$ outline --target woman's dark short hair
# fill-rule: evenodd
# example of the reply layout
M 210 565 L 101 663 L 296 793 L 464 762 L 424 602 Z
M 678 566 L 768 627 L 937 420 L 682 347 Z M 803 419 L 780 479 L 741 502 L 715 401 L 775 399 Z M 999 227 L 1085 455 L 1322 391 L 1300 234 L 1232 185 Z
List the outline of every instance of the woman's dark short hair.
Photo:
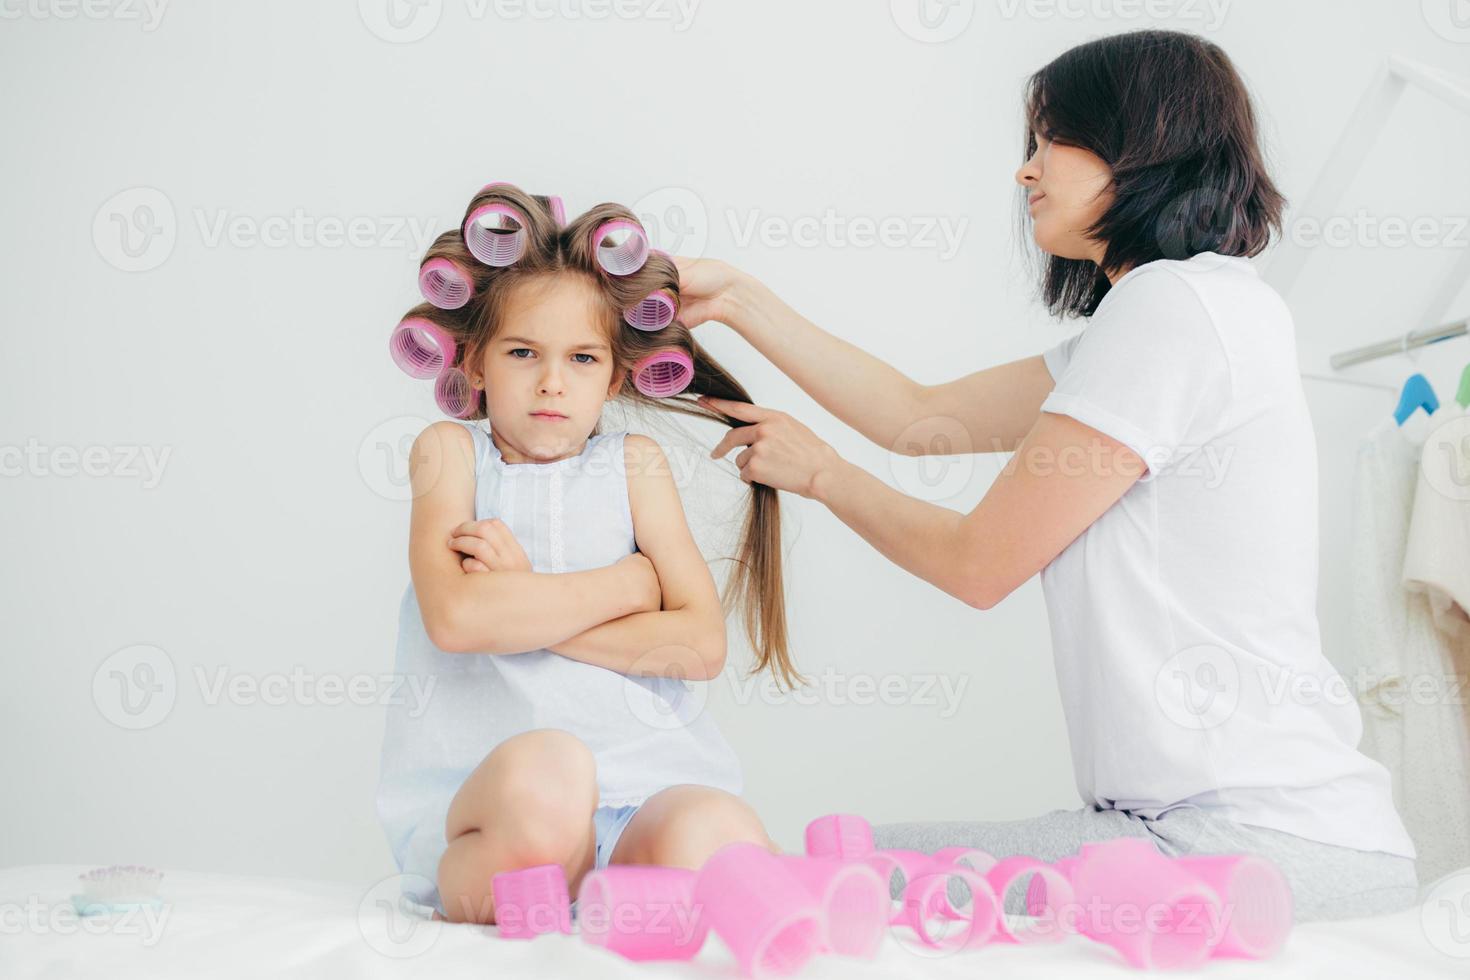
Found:
M 1108 36 L 1070 49 L 1031 76 L 1026 89 L 1026 160 L 1035 152 L 1035 132 L 1060 143 L 1080 146 L 1100 156 L 1112 170 L 1114 200 L 1087 234 L 1107 245 L 1101 267 L 1086 259 L 1045 258 L 1041 295 L 1052 314 L 1090 316 L 1110 287 L 1106 274 L 1158 259 L 1183 259 L 1204 251 L 1251 257 L 1268 247 L 1273 229 L 1279 233 L 1284 200 L 1268 175 L 1258 143 L 1257 124 L 1246 87 L 1225 52 L 1207 40 L 1180 32 L 1145 30 Z

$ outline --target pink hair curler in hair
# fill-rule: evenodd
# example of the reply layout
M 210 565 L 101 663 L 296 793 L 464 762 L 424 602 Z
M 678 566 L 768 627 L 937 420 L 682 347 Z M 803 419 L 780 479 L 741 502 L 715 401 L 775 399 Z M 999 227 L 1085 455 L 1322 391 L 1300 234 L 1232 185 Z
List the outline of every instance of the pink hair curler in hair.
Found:
M 805 848 L 808 856 L 817 857 L 862 858 L 875 851 L 871 825 L 862 817 L 857 815 L 836 813 L 817 818 L 809 823 L 805 829 Z
M 1279 952 L 1289 936 L 1294 919 L 1293 895 L 1288 880 L 1272 862 L 1255 854 L 1181 856 L 1174 861 L 1220 895 L 1222 903 L 1219 942 L 1212 954 L 1217 957 L 1268 958 Z
M 626 276 L 639 270 L 645 264 L 649 251 L 649 243 L 643 228 L 634 222 L 623 219 L 617 219 L 600 224 L 592 234 L 593 251 L 598 263 L 605 272 L 617 276 Z
M 586 874 L 578 890 L 578 921 L 581 938 L 589 944 L 606 948 L 630 960 L 688 960 L 697 955 L 709 932 L 708 921 L 693 899 L 697 873 L 679 868 L 632 865 L 611 865 Z
M 862 862 L 784 854 L 778 856 L 792 874 L 806 886 L 817 900 L 822 911 L 824 950 L 849 957 L 868 958 L 875 956 L 889 924 L 889 901 L 885 885 L 876 871 Z
M 645 395 L 651 397 L 667 397 L 681 392 L 692 382 L 694 374 L 692 361 L 686 352 L 676 349 L 668 349 L 655 352 L 637 362 L 633 367 L 634 383 L 636 388 Z
M 822 912 L 810 890 L 772 853 L 756 843 L 737 842 L 725 845 L 705 862 L 696 882 L 695 903 L 708 918 L 711 927 L 729 947 L 744 974 L 753 978 L 791 975 L 801 969 L 822 945 Z
M 1001 918 L 999 904 L 994 891 L 985 878 L 971 869 L 957 865 L 942 866 L 933 865 L 917 874 L 903 887 L 903 910 L 893 922 L 912 927 L 921 941 L 930 948 L 950 952 L 973 948 L 988 943 L 995 934 Z M 957 884 L 963 900 L 957 906 L 951 898 L 951 891 Z M 966 923 L 959 933 L 951 934 L 955 921 Z
M 660 331 L 674 321 L 677 305 L 671 291 L 659 288 L 633 306 L 624 311 L 624 320 L 631 326 L 641 330 L 650 331 Z
M 506 267 L 517 261 L 524 252 L 527 241 L 527 221 L 519 211 L 509 205 L 497 202 L 490 202 L 475 209 L 466 219 L 462 227 L 462 235 L 466 247 L 477 260 L 492 267 Z
M 474 294 L 473 278 L 468 271 L 449 259 L 441 256 L 428 259 L 421 267 L 418 280 L 421 293 L 428 302 L 441 309 L 452 310 L 462 308 Z
M 1159 852 L 1152 843 L 1142 838 L 1121 838 L 1096 844 L 1084 845 L 1072 876 L 1081 933 L 1116 949 L 1131 966 L 1147 969 L 1191 968 L 1207 960 L 1219 938 L 1220 895 L 1182 866 Z
M 499 935 L 503 938 L 527 939 L 551 932 L 571 933 L 570 904 L 563 868 L 557 864 L 548 864 L 515 871 L 498 873 L 492 877 L 492 892 Z
M 424 317 L 408 317 L 398 323 L 389 337 L 389 350 L 394 362 L 411 377 L 422 380 L 435 377 L 454 359 L 457 347 L 455 342 L 446 330 Z
M 563 200 L 559 195 L 549 195 L 548 200 L 553 217 L 558 227 L 564 227 L 567 222 L 565 207 Z
M 1028 916 L 1036 920 L 1028 923 L 1007 919 L 1003 914 L 998 923 L 998 940 L 1017 943 L 1048 943 L 1062 941 L 1068 931 L 1066 918 L 1073 905 L 1073 889 L 1069 880 L 1053 867 L 1033 857 L 1020 855 L 1000 860 L 984 874 L 995 895 L 1002 913 L 1008 905 L 1007 896 L 1013 887 L 1027 881 L 1025 895 L 1029 900 L 1034 883 L 1038 878 L 1044 881 L 1044 900 L 1034 906 L 1028 905 Z
M 462 370 L 455 366 L 443 371 L 435 378 L 434 393 L 436 404 L 447 414 L 457 418 L 467 418 L 478 408 L 480 395 L 479 390 L 473 387 Z

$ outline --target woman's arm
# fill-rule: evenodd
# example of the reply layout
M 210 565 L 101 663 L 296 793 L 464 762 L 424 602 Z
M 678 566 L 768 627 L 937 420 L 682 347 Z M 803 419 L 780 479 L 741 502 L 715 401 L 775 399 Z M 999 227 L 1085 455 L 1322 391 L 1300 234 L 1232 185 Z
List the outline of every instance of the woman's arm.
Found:
M 737 444 L 747 446 L 736 459 L 742 481 L 761 483 L 817 499 L 894 563 L 974 607 L 988 609 L 1053 560 L 1132 486 L 1145 469 L 1142 459 L 1125 445 L 1070 417 L 1046 412 L 1041 416 L 980 503 L 968 515 L 907 496 L 847 461 L 786 413 L 724 400 L 705 399 L 712 407 L 751 424 L 731 429 L 711 455 L 720 456 Z
M 418 436 L 411 451 L 410 468 L 413 497 L 409 553 L 411 575 L 426 630 L 432 642 L 444 652 L 506 654 L 544 648 L 604 622 L 659 605 L 657 576 L 642 556 L 599 569 L 567 574 L 541 574 L 529 571 L 497 571 L 471 574 L 462 569 L 460 557 L 446 544 L 454 528 L 474 518 L 474 446 L 469 432 L 460 424 L 443 420 L 430 426 Z
M 681 276 L 681 316 L 690 327 L 711 318 L 726 323 L 837 418 L 888 451 L 912 456 L 1013 450 L 1033 425 L 1054 382 L 1039 355 L 980 371 L 947 383 L 927 386 L 914 381 L 884 361 L 821 329 L 794 310 L 761 282 L 718 260 L 677 258 Z
M 662 589 L 663 610 L 636 613 L 606 622 L 550 648 L 571 659 L 601 666 L 626 674 L 668 676 L 692 680 L 711 680 L 722 671 L 726 653 L 724 614 L 713 578 L 688 528 L 681 501 L 665 456 L 656 442 L 647 436 L 631 434 L 625 437 L 624 450 L 630 504 L 638 549 L 652 561 Z

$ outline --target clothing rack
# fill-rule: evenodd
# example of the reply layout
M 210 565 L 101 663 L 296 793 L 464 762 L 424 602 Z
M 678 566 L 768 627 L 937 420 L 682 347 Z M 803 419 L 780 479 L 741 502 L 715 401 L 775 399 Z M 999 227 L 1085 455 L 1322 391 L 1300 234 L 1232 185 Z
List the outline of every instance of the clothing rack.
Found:
M 1329 213 L 1346 191 L 1383 128 L 1400 96 L 1411 84 L 1460 111 L 1470 114 L 1470 80 L 1454 77 L 1432 67 L 1396 56 L 1389 57 L 1359 102 L 1304 201 L 1300 213 L 1320 216 Z M 1333 370 L 1465 335 L 1470 318 L 1426 329 L 1412 330 L 1403 336 L 1331 355 L 1329 362 Z M 1287 236 L 1278 246 L 1262 277 L 1285 296 L 1300 274 L 1309 253 L 1306 247 Z M 1442 320 L 1470 276 L 1470 250 L 1465 251 L 1419 317 L 1422 324 Z M 1319 380 L 1347 380 L 1314 374 Z
M 1470 318 L 1426 330 L 1411 331 L 1396 339 L 1392 339 L 1334 354 L 1330 359 L 1331 368 L 1338 370 L 1362 362 L 1426 346 L 1456 337 L 1465 336 L 1470 330 Z

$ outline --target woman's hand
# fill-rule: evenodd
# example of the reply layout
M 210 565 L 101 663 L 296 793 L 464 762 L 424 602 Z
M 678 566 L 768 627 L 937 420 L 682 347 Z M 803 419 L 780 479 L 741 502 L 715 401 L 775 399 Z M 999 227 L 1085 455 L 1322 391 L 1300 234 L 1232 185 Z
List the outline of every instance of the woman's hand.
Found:
M 718 321 L 733 327 L 738 316 L 739 297 L 748 282 L 745 274 L 727 262 L 716 259 L 673 256 L 680 275 L 679 292 L 679 320 L 691 329 L 707 321 Z
M 532 566 L 524 550 L 507 526 L 499 518 L 480 521 L 465 522 L 454 528 L 448 541 L 448 547 L 464 555 L 460 564 L 465 572 L 501 571 L 506 570 L 533 571 Z
M 817 478 L 841 462 L 841 456 L 804 425 L 785 413 L 741 402 L 703 396 L 698 400 L 701 405 L 750 424 L 732 428 L 710 454 L 714 458 L 720 458 L 737 445 L 747 446 L 736 458 L 740 478 L 747 483 L 759 483 L 806 497 L 814 497 Z

